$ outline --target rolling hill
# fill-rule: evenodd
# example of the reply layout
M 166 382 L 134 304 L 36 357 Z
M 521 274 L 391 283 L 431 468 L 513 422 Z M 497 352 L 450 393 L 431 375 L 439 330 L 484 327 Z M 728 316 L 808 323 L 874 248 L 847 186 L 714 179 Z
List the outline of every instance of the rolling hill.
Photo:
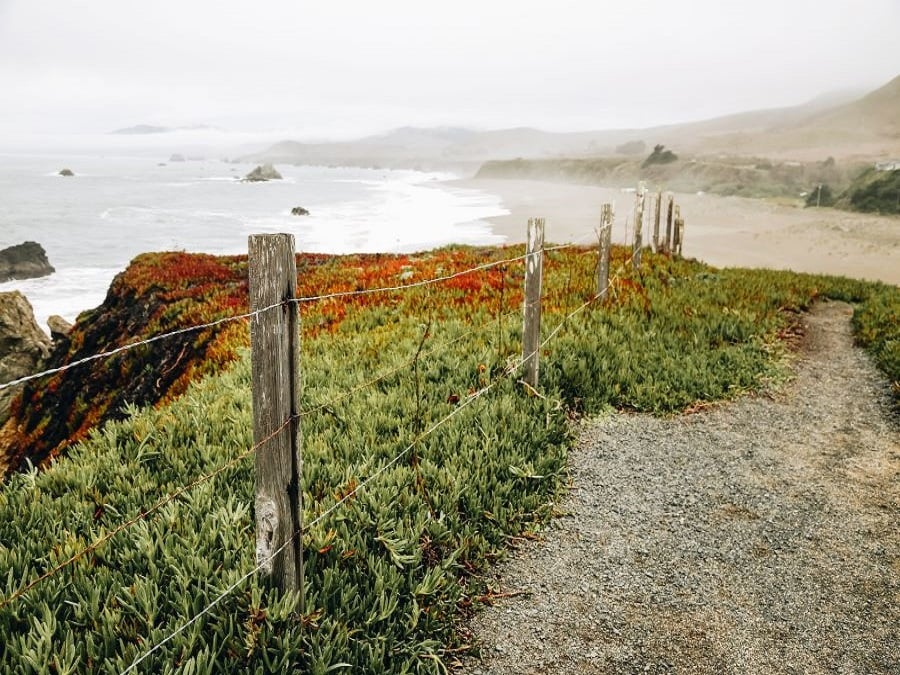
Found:
M 650 147 L 656 143 L 663 143 L 682 153 L 700 156 L 719 155 L 764 157 L 781 160 L 812 161 L 832 157 L 843 160 L 866 161 L 900 157 L 900 80 L 899 76 L 884 86 L 861 97 L 842 94 L 821 96 L 800 106 L 752 111 L 689 123 L 640 129 L 618 129 L 562 133 L 547 132 L 531 128 L 518 128 L 482 131 L 450 127 L 424 128 L 406 127 L 383 134 L 350 141 L 330 143 L 308 143 L 286 140 L 243 158 L 247 161 L 325 165 L 333 164 L 424 168 L 454 166 L 473 166 L 489 160 L 517 159 L 584 158 L 615 155 L 617 145 L 641 139 Z

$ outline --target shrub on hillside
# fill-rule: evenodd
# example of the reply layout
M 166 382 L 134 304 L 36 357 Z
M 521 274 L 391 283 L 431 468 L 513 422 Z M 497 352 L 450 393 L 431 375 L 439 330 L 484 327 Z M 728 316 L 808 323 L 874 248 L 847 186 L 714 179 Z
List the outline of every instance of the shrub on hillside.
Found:
M 821 183 L 816 186 L 806 195 L 805 206 L 810 207 L 815 207 L 819 206 L 826 207 L 833 206 L 835 201 L 832 190 L 828 184 Z
M 873 169 L 867 169 L 848 189 L 846 195 L 850 208 L 857 211 L 887 214 L 900 214 L 900 170 L 880 171 Z
M 678 156 L 670 150 L 665 149 L 665 146 L 661 144 L 656 144 L 653 151 L 645 160 L 642 165 L 642 169 L 654 164 L 665 164 L 673 162 L 677 160 Z

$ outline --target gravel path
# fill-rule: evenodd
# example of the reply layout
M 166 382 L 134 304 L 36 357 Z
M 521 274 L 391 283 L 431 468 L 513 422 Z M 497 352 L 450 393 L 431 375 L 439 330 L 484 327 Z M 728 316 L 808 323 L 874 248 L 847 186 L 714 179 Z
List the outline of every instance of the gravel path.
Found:
M 496 590 L 522 594 L 501 599 L 474 618 L 471 627 L 482 655 L 465 657 L 461 672 L 472 675 L 539 673 L 900 673 L 900 423 L 891 409 L 888 385 L 861 350 L 852 346 L 848 304 L 821 302 L 807 318 L 807 334 L 793 381 L 775 398 L 749 397 L 696 414 L 665 420 L 642 415 L 619 414 L 586 425 L 570 460 L 574 488 L 561 508 L 567 515 L 553 522 L 540 542 L 529 542 L 497 569 Z

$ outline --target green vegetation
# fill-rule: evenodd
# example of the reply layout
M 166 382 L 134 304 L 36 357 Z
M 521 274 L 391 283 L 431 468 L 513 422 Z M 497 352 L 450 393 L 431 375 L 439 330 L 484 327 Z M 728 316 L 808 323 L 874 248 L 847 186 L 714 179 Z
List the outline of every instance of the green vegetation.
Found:
M 837 204 L 840 207 L 856 211 L 886 214 L 900 214 L 900 170 L 894 170 L 880 171 L 872 167 L 860 174 L 841 196 Z
M 668 164 L 676 161 L 678 157 L 675 153 L 670 150 L 666 150 L 664 145 L 657 144 L 649 156 L 644 161 L 641 168 L 646 168 L 655 164 Z
M 462 639 L 455 627 L 489 589 L 479 573 L 502 552 L 509 537 L 537 528 L 551 515 L 564 478 L 570 415 L 615 407 L 669 414 L 693 405 L 764 387 L 784 374 L 785 340 L 799 312 L 821 295 L 862 303 L 854 321 L 859 336 L 896 383 L 900 376 L 898 329 L 899 290 L 885 285 L 788 273 L 716 269 L 647 253 L 641 274 L 617 277 L 607 302 L 579 311 L 543 350 L 541 396 L 532 395 L 505 373 L 520 351 L 521 264 L 506 265 L 431 287 L 317 303 L 304 308 L 303 520 L 310 522 L 406 448 L 419 433 L 458 409 L 458 414 L 425 438 L 407 455 L 304 534 L 308 608 L 300 616 L 297 596 L 266 592 L 254 575 L 140 666 L 143 673 L 283 672 L 442 673 Z M 0 673 L 119 673 L 253 569 L 253 466 L 249 457 L 168 504 L 0 610 Z M 239 347 L 234 367 L 189 385 L 183 395 L 161 407 L 127 408 L 124 419 L 108 423 L 43 471 L 13 475 L 0 495 L 0 601 L 165 495 L 243 455 L 252 443 L 248 353 Z M 311 282 L 317 293 L 383 285 L 400 277 L 415 280 L 522 253 L 517 249 L 451 248 L 415 256 L 321 257 L 301 265 L 301 296 Z M 548 253 L 545 274 L 545 335 L 593 295 L 596 257 L 592 250 L 569 249 Z M 151 355 L 136 353 L 128 373 L 154 367 Z M 153 281 L 135 303 L 166 290 Z M 627 252 L 617 247 L 611 269 L 622 268 Z M 492 390 L 466 404 L 470 394 L 492 383 Z M 192 305 L 185 300 L 178 309 L 191 318 Z M 147 259 L 128 273 L 139 278 Z
M 766 159 L 741 157 L 714 157 L 682 158 L 677 162 L 648 164 L 626 156 L 577 159 L 525 159 L 486 162 L 479 170 L 477 177 L 546 180 L 618 187 L 633 187 L 640 179 L 652 185 L 679 192 L 704 192 L 718 195 L 757 198 L 785 198 L 800 201 L 800 195 L 821 183 L 826 184 L 836 193 L 842 192 L 861 169 L 859 164 L 837 163 L 831 158 L 818 162 L 774 162 Z
M 894 291 L 873 292 L 864 295 L 866 300 L 859 310 L 854 313 L 853 322 L 857 342 L 869 351 L 878 367 L 888 376 L 891 382 L 895 401 L 900 406 L 900 292 Z M 859 295 L 855 298 L 851 296 L 850 300 L 859 300 Z

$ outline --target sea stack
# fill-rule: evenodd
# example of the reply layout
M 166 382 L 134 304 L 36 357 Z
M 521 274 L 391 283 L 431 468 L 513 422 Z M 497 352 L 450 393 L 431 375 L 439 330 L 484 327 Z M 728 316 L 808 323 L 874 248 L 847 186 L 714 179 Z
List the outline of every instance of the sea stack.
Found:
M 20 280 L 48 276 L 56 271 L 50 264 L 44 248 L 36 242 L 27 241 L 0 251 L 0 283 L 13 280 Z
M 272 180 L 279 180 L 283 178 L 281 174 L 275 169 L 273 165 L 268 163 L 258 166 L 246 175 L 243 180 L 249 182 L 260 182 Z

